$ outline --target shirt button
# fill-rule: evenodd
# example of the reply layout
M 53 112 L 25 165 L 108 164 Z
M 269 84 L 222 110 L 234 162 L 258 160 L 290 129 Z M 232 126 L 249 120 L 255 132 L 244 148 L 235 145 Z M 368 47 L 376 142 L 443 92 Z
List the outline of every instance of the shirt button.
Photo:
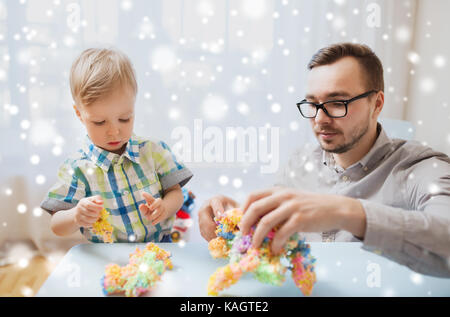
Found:
M 362 169 L 365 171 L 369 170 L 368 169 L 368 167 L 366 166 Z
M 125 190 L 123 191 L 123 195 L 128 195 L 129 193 L 129 191 Z
M 343 181 L 347 181 L 349 178 L 347 176 L 343 176 L 342 179 Z

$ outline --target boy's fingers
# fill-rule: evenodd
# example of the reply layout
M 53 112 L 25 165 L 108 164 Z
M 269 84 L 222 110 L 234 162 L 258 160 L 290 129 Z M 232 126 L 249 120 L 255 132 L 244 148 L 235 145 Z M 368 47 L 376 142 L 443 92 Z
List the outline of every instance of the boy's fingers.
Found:
M 143 196 L 147 203 L 148 204 L 150 205 L 151 204 L 155 201 L 155 198 L 151 195 L 145 192 L 144 191 Z
M 147 216 L 150 211 L 147 205 L 146 204 L 142 204 L 139 206 L 139 210 L 143 213 L 143 215 L 147 217 Z
M 84 209 L 82 213 L 82 215 L 85 219 L 89 219 L 95 222 L 98 218 L 99 217 L 99 213 L 96 213 L 88 209 Z
M 88 203 L 85 208 L 91 212 L 100 213 L 100 212 L 103 208 L 103 206 L 101 205 L 96 204 L 92 203 Z
M 161 211 L 160 213 L 155 215 L 154 220 L 152 222 L 153 225 L 155 225 L 162 221 L 163 219 L 163 214 Z
M 96 204 L 101 204 L 102 206 L 103 202 L 102 197 L 99 195 L 95 195 L 97 196 L 93 196 L 91 201 Z
M 155 200 L 149 207 L 150 210 L 154 210 L 160 206 L 162 201 L 162 200 L 163 199 L 159 198 Z
M 150 219 L 152 221 L 153 221 L 160 216 L 162 212 L 161 209 L 157 209 L 155 210 L 151 213 L 149 220 Z

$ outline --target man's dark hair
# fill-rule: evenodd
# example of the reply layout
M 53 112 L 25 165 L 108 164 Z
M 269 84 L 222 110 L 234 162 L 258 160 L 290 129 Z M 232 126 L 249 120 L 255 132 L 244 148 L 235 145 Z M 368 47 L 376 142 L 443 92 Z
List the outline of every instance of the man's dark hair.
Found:
M 371 90 L 384 91 L 383 65 L 371 48 L 366 45 L 351 43 L 336 43 L 320 49 L 317 53 L 315 53 L 308 64 L 308 69 L 310 70 L 318 66 L 327 65 L 332 64 L 342 58 L 347 57 L 354 57 L 360 64 L 364 75 L 366 79 L 367 90 Z

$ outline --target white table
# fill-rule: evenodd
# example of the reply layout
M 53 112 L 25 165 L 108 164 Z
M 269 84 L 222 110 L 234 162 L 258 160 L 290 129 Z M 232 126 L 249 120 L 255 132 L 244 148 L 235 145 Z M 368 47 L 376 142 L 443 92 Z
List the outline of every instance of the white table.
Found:
M 311 253 L 317 258 L 316 267 L 317 281 L 312 296 L 450 296 L 450 279 L 437 278 L 420 275 L 381 256 L 362 250 L 360 243 L 311 243 Z M 36 296 L 103 296 L 100 281 L 106 265 L 112 262 L 122 265 L 128 264 L 128 255 L 138 246 L 142 249 L 146 244 L 133 244 L 84 244 L 73 247 L 65 256 L 41 288 Z M 148 296 L 184 296 L 188 297 L 207 296 L 207 285 L 209 277 L 217 268 L 228 263 L 224 260 L 214 260 L 209 254 L 206 241 L 197 243 L 188 243 L 181 248 L 179 244 L 161 243 L 157 245 L 172 253 L 173 270 L 165 272 L 162 279 Z M 220 295 L 229 296 L 275 297 L 280 296 L 302 296 L 287 272 L 285 283 L 280 287 L 263 284 L 255 280 L 250 273 L 245 275 L 238 283 L 223 291 Z

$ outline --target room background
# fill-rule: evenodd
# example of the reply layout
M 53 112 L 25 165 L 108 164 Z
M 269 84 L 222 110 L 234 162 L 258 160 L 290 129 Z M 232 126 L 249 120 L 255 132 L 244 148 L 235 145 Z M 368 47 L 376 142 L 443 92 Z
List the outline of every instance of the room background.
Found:
M 77 150 L 86 133 L 73 112 L 68 77 L 71 62 L 83 50 L 90 47 L 114 47 L 126 53 L 134 64 L 139 88 L 136 104 L 135 134 L 163 140 L 171 146 L 175 146 L 174 132 L 181 128 L 191 132 L 193 152 L 195 130 L 200 124 L 203 132 L 209 127 L 223 133 L 223 142 L 237 137 L 227 128 L 279 131 L 277 148 L 268 159 L 278 159 L 280 168 L 293 150 L 313 140 L 308 122 L 300 116 L 295 104 L 303 98 L 307 62 L 319 48 L 331 43 L 349 41 L 364 43 L 372 47 L 384 64 L 386 98 L 381 118 L 409 121 L 413 127 L 411 138 L 446 154 L 450 154 L 450 111 L 448 94 L 450 45 L 447 39 L 450 29 L 447 16 L 450 11 L 450 2 L 443 0 L 362 1 L 358 0 L 313 1 L 289 0 L 139 0 L 22 0 L 0 2 L 0 135 L 1 141 L 0 170 L 0 258 L 15 262 L 35 251 L 47 254 L 64 251 L 83 240 L 78 233 L 66 238 L 56 237 L 49 229 L 50 216 L 38 207 L 48 189 L 55 182 L 57 168 L 69 154 Z M 262 173 L 263 162 L 209 162 L 206 157 L 186 162 L 196 175 L 188 185 L 197 195 L 197 207 L 208 197 L 221 192 L 243 202 L 248 192 L 272 185 L 275 171 Z M 201 241 L 195 214 L 190 241 Z M 265 138 L 258 134 L 258 147 Z

